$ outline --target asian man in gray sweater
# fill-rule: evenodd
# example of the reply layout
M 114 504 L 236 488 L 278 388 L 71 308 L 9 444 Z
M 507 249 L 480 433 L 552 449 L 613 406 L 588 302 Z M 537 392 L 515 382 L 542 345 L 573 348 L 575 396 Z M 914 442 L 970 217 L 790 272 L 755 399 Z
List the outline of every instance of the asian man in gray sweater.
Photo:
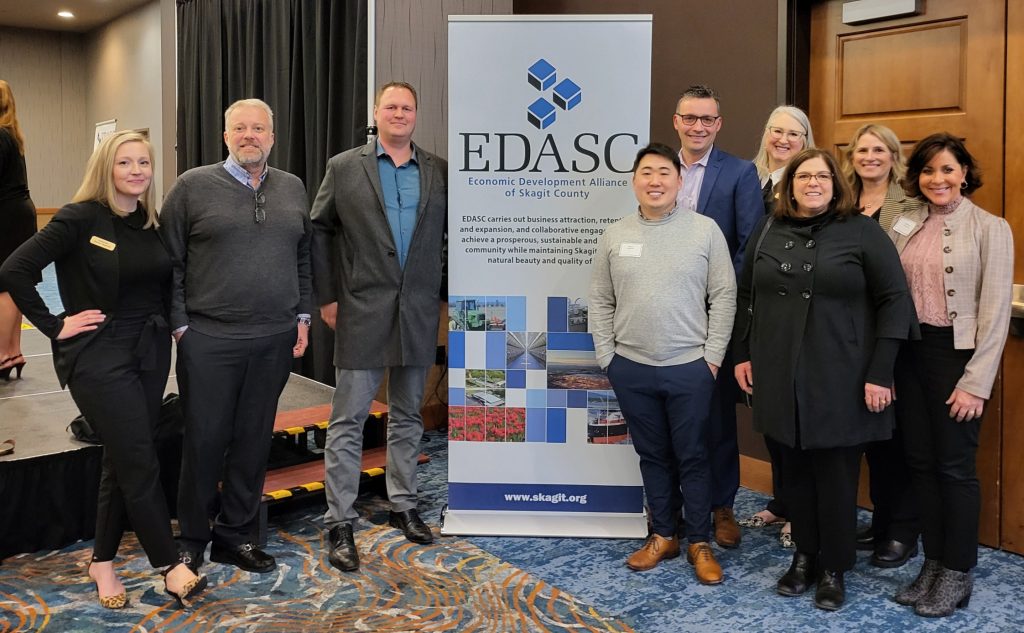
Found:
M 682 489 L 685 520 L 683 531 L 688 541 L 687 557 L 701 583 L 718 584 L 724 577 L 709 545 L 711 490 L 706 435 L 717 371 L 727 351 L 735 310 L 736 283 L 728 246 L 720 229 L 713 219 L 676 207 L 677 195 L 682 183 L 679 157 L 670 147 L 655 143 L 639 150 L 633 169 L 633 189 L 639 203 L 638 210 L 608 227 L 597 244 L 590 290 L 590 326 L 598 361 L 608 374 L 640 460 L 640 467 L 653 528 L 644 546 L 625 561 L 629 567 L 642 572 L 680 554 L 676 522 L 679 512 L 679 496 L 673 489 L 677 480 Z

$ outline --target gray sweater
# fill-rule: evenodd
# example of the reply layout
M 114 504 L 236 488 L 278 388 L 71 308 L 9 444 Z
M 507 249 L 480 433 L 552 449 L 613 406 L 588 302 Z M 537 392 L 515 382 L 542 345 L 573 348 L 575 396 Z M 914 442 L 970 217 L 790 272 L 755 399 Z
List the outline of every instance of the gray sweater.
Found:
M 736 300 L 736 283 L 727 243 L 716 223 L 709 218 L 690 211 L 677 211 L 666 218 L 655 221 L 644 220 L 635 212 L 608 226 L 598 243 L 594 259 L 589 300 L 589 329 L 593 336 L 598 363 L 605 369 L 610 363 L 614 353 L 633 361 L 654 366 L 678 365 L 701 358 L 718 367 L 722 364 L 732 329 Z
M 296 326 L 296 314 L 312 312 L 310 246 L 312 231 L 304 185 L 295 175 L 271 168 L 260 188 L 265 198 L 265 221 L 255 223 L 256 195 L 227 172 L 222 162 L 189 170 L 180 176 L 165 198 L 160 217 L 160 231 L 174 266 L 171 313 L 172 330 L 186 325 L 204 334 L 222 338 L 254 338 L 282 333 Z

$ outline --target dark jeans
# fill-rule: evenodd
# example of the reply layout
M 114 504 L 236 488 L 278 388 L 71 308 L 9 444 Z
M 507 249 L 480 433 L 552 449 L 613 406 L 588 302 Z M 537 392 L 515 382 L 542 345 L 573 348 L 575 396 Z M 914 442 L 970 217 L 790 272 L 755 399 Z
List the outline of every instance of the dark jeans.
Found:
M 644 365 L 616 355 L 608 368 L 608 375 L 627 423 L 634 447 L 640 458 L 640 468 L 652 520 L 652 530 L 661 536 L 670 537 L 676 534 L 675 520 L 679 512 L 679 489 L 681 488 L 685 513 L 685 534 L 690 543 L 708 541 L 711 529 L 710 473 L 707 456 L 706 435 L 714 378 L 704 358 L 685 364 L 663 367 Z
M 788 517 L 792 523 L 792 533 L 798 552 L 817 556 L 821 567 L 831 571 L 846 571 L 853 568 L 856 558 L 857 493 L 860 461 L 864 446 L 811 449 L 793 448 L 777 443 L 782 452 L 782 482 L 787 495 Z
M 227 339 L 211 337 L 189 329 L 179 341 L 177 371 L 186 420 L 181 481 L 179 489 L 178 510 L 182 545 L 191 550 L 202 550 L 211 539 L 226 546 L 235 546 L 254 540 L 278 400 L 288 379 L 296 336 L 294 328 L 282 334 L 250 339 Z M 212 516 L 215 520 L 212 534 L 209 521 Z M 223 484 L 218 496 L 217 482 Z
M 166 324 L 159 325 L 139 319 L 126 322 L 116 320 L 107 325 L 79 355 L 68 385 L 72 396 L 80 411 L 93 426 L 104 444 L 104 451 L 97 508 L 97 520 L 93 562 L 113 561 L 128 519 L 153 567 L 168 566 L 177 560 L 177 549 L 173 539 L 168 508 L 160 476 L 160 468 L 154 435 L 160 416 L 160 405 L 169 374 L 170 358 L 170 336 Z
M 976 454 L 980 431 L 980 420 L 959 422 L 949 417 L 950 405 L 945 404 L 963 373 L 974 350 L 954 350 L 952 327 L 944 328 L 921 325 L 922 339 L 905 345 L 898 358 L 896 370 L 898 423 L 903 429 L 907 462 L 912 474 L 912 485 L 919 502 L 923 531 L 923 544 L 926 557 L 939 560 L 947 568 L 963 572 L 976 566 L 980 507 L 980 488 L 976 472 Z

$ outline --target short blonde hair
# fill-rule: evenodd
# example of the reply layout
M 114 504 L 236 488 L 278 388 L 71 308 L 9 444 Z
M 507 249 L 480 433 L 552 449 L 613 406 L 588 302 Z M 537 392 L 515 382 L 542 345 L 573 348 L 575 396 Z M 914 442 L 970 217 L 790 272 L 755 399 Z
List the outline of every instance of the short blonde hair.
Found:
M 794 106 L 786 105 L 780 105 L 773 110 L 769 116 L 764 127 L 757 152 L 753 161 L 760 178 L 764 178 L 772 172 L 769 168 L 768 153 L 766 138 L 768 128 L 772 126 L 773 119 L 780 115 L 788 115 L 797 121 L 805 133 L 805 141 L 803 149 L 812 149 L 816 147 L 814 141 L 811 125 L 808 117 L 804 111 Z
M 227 107 L 224 114 L 224 130 L 228 131 L 229 120 L 232 113 L 237 109 L 241 107 L 254 107 L 259 108 L 265 111 L 268 117 L 271 132 L 274 128 L 274 117 L 273 112 L 269 105 L 261 99 L 255 98 L 237 100 Z
M 115 196 L 116 190 L 113 175 L 114 162 L 117 151 L 122 145 L 135 142 L 142 143 L 148 152 L 154 174 L 156 170 L 155 157 L 152 146 L 143 134 L 133 131 L 120 131 L 107 136 L 95 150 L 87 163 L 84 177 L 81 185 L 73 197 L 72 202 L 96 201 L 110 208 L 113 213 L 121 217 L 129 215 L 135 209 L 123 210 L 116 207 Z M 140 198 L 140 202 L 147 214 L 147 221 L 143 228 L 149 228 L 158 226 L 155 198 L 151 181 L 150 185 Z
M 906 162 L 899 139 L 891 129 L 880 124 L 868 123 L 857 129 L 849 143 L 842 153 L 843 160 L 842 167 L 843 174 L 852 188 L 855 199 L 859 197 L 862 187 L 861 179 L 855 170 L 853 163 L 853 153 L 860 138 L 866 134 L 870 134 L 878 138 L 892 154 L 892 166 L 889 173 L 889 182 L 898 184 L 902 182 L 906 173 Z

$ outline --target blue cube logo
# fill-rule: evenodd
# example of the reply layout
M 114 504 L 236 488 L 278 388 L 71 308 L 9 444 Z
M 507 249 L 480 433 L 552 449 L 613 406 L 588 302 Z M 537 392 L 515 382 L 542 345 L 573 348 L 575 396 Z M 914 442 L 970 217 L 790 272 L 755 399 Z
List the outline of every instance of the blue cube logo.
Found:
M 538 90 L 546 90 L 552 86 L 556 80 L 556 69 L 548 62 L 542 58 L 528 68 L 528 82 Z
M 568 78 L 561 81 L 553 90 L 553 95 L 552 99 L 554 103 L 564 110 L 570 110 L 580 104 L 582 99 L 581 88 Z
M 543 98 L 539 98 L 527 107 L 527 118 L 529 122 L 537 128 L 541 130 L 545 129 L 555 121 L 556 115 L 556 109 L 550 102 Z

